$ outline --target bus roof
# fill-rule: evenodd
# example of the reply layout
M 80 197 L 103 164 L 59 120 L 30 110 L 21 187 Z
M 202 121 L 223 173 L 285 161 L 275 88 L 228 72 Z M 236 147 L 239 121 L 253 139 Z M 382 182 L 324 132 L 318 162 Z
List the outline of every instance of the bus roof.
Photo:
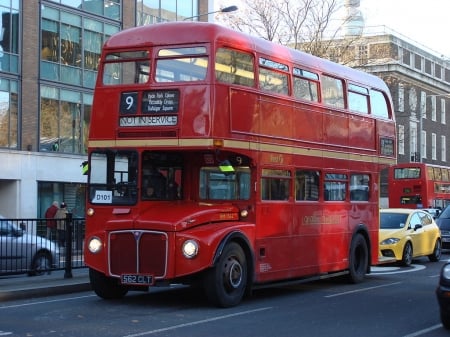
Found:
M 289 60 L 293 63 L 319 72 L 337 76 L 341 78 L 348 79 L 356 83 L 370 84 L 370 87 L 379 89 L 388 92 L 389 90 L 383 80 L 378 77 L 310 54 L 268 41 L 258 37 L 248 35 L 217 24 L 200 22 L 166 22 L 130 28 L 117 33 L 112 36 L 105 42 L 104 49 L 106 52 L 110 49 L 128 48 L 132 46 L 135 48 L 142 48 L 152 46 L 170 45 L 200 43 L 207 43 L 213 41 L 245 51 L 261 53 L 279 60 Z

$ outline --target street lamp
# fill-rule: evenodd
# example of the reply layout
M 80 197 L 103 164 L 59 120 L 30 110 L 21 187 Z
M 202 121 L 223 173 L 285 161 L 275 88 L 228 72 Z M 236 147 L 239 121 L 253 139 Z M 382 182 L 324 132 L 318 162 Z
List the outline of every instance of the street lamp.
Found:
M 419 126 L 419 162 L 421 162 L 423 161 L 422 157 L 423 151 L 422 147 L 422 143 L 423 119 L 426 108 L 427 99 L 433 97 L 450 97 L 450 93 L 446 94 L 425 95 L 425 111 L 421 111 L 420 113 Z
M 239 7 L 232 5 L 234 6 L 229 6 L 216 11 L 214 11 L 197 15 L 189 17 L 184 18 L 183 21 L 184 21 L 195 18 L 199 18 L 199 17 L 211 14 L 220 13 L 226 13 L 233 12 L 239 9 L 237 8 Z

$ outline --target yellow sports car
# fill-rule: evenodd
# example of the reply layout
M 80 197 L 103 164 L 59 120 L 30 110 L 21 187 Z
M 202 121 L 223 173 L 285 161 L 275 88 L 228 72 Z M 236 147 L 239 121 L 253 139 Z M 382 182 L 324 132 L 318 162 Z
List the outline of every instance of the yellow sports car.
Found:
M 428 212 L 418 209 L 387 208 L 380 210 L 380 220 L 379 243 L 380 256 L 386 258 L 393 258 L 405 266 L 409 266 L 414 258 L 422 256 L 428 256 L 429 260 L 435 262 L 440 260 L 441 254 L 441 238 L 440 231 L 432 216 Z

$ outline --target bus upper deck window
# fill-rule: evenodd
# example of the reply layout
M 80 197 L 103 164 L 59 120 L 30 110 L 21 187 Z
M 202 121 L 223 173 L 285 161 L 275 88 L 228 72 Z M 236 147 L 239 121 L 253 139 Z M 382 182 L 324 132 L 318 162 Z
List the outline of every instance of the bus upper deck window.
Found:
M 144 83 L 148 82 L 150 73 L 150 64 L 148 51 L 135 51 L 131 52 L 119 52 L 106 55 L 103 71 L 103 76 L 102 80 L 104 85 L 114 85 L 129 84 Z
M 368 114 L 369 110 L 368 105 L 368 89 L 363 87 L 352 84 L 349 84 L 348 89 L 348 102 L 349 108 L 350 110 L 366 114 Z
M 318 102 L 318 84 L 319 78 L 317 74 L 298 68 L 293 67 L 293 76 L 294 96 L 299 99 L 310 101 Z
M 262 90 L 275 93 L 287 95 L 289 94 L 288 83 L 288 74 L 289 68 L 287 65 L 267 59 L 260 57 L 259 60 L 260 67 L 259 72 L 259 86 Z
M 384 94 L 378 91 L 372 90 L 371 89 L 370 94 L 371 114 L 375 116 L 383 117 L 385 118 L 389 118 L 388 103 L 383 95 Z
M 225 83 L 236 84 L 253 87 L 254 85 L 254 59 L 252 55 L 242 52 L 227 48 L 218 48 L 216 53 L 215 68 L 215 73 L 217 81 Z
M 158 51 L 158 58 L 156 62 L 156 73 L 155 78 L 156 82 L 176 82 L 197 81 L 201 81 L 206 79 L 208 60 L 205 47 L 182 47 L 178 48 L 165 48 Z
M 344 100 L 343 81 L 339 79 L 324 75 L 322 77 L 322 91 L 323 103 L 329 106 L 340 108 L 344 108 Z

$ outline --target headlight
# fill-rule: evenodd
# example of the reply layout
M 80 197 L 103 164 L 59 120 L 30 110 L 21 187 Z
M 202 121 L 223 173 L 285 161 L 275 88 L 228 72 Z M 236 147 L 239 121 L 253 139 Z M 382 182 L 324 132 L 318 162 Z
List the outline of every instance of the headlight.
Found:
M 198 253 L 198 244 L 195 240 L 191 240 L 191 239 L 185 241 L 182 246 L 182 250 L 183 254 L 186 258 L 191 259 L 195 257 Z
M 101 251 L 102 247 L 102 243 L 100 239 L 98 237 L 94 237 L 92 238 L 91 238 L 88 245 L 88 249 L 90 252 L 95 254 Z
M 401 240 L 397 238 L 389 238 L 384 240 L 379 244 L 384 245 L 388 245 L 395 244 Z
M 88 216 L 93 216 L 95 212 L 93 208 L 89 208 L 86 213 L 87 213 Z
M 443 266 L 441 272 L 441 277 L 448 280 L 449 282 L 450 280 L 450 264 L 447 264 Z

